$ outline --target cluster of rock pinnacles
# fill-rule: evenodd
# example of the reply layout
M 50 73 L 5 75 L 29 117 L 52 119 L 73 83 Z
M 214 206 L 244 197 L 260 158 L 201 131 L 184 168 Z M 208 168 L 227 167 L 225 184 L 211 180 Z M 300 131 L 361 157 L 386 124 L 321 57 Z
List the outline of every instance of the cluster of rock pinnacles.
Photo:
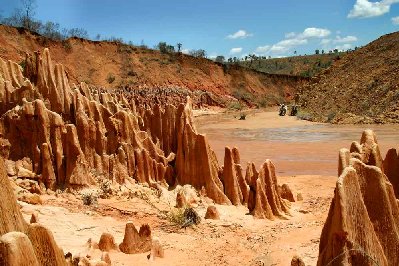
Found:
M 244 177 L 238 150 L 226 148 L 224 167 L 220 166 L 205 136 L 197 133 L 194 125 L 190 98 L 176 108 L 172 105 L 154 105 L 152 110 L 135 105 L 134 99 L 127 100 L 123 93 L 108 93 L 83 84 L 70 86 L 64 67 L 51 61 L 49 50 L 45 49 L 43 53 L 36 52 L 32 55 L 27 55 L 24 70 L 16 63 L 0 59 L 0 132 L 1 157 L 0 164 L 1 190 L 0 253 L 1 265 L 65 265 L 64 254 L 55 242 L 51 232 L 38 223 L 26 224 L 17 206 L 13 192 L 7 179 L 7 173 L 34 180 L 41 190 L 64 188 L 78 189 L 96 184 L 95 175 L 121 184 L 132 182 L 147 183 L 151 186 L 158 184 L 169 186 L 189 184 L 202 191 L 217 204 L 247 205 L 251 214 L 258 218 L 272 219 L 289 215 L 287 204 L 279 195 L 274 166 L 268 159 L 258 172 L 253 164 L 248 164 Z M 144 226 L 138 231 L 129 222 L 125 230 L 137 233 L 125 238 L 119 249 L 127 253 L 133 253 L 138 250 L 146 251 L 159 242 L 147 241 L 152 232 Z M 108 248 L 113 242 L 105 234 L 100 242 Z M 104 255 L 103 263 L 108 261 L 109 256 Z
M 190 100 L 176 108 L 171 105 L 164 106 L 154 105 L 152 110 L 136 107 L 133 100 L 128 101 L 123 94 L 111 94 L 89 87 L 83 83 L 71 88 L 62 64 L 53 66 L 48 49 L 43 54 L 37 53 L 27 58 L 24 70 L 16 63 L 0 60 L 0 129 L 1 143 L 0 180 L 0 265 L 66 265 L 64 254 L 55 242 L 51 232 L 34 220 L 29 226 L 23 219 L 7 177 L 3 159 L 19 174 L 37 181 L 41 189 L 78 188 L 95 185 L 94 173 L 118 183 L 135 181 L 152 185 L 159 183 L 170 186 L 188 184 L 205 191 L 207 196 L 220 204 L 247 205 L 251 214 L 258 218 L 284 217 L 289 214 L 288 205 L 281 197 L 277 184 L 274 165 L 267 159 L 258 172 L 252 163 L 248 164 L 244 175 L 237 149 L 225 148 L 224 167 L 220 166 L 204 135 L 198 134 L 194 126 Z M 385 158 L 381 157 L 375 135 L 370 131 L 364 131 L 360 143 L 352 143 L 350 150 L 342 149 L 339 154 L 339 177 L 328 216 L 321 235 L 318 265 L 399 265 L 399 211 L 397 198 L 399 194 L 399 158 L 396 149 L 389 150 Z M 127 223 L 126 228 L 130 233 L 118 247 L 110 236 L 103 235 L 99 245 L 105 251 L 115 248 L 127 252 L 148 251 L 155 241 L 150 242 L 150 229 L 145 226 L 138 232 L 133 224 Z M 106 253 L 102 262 L 107 263 L 110 258 Z
M 390 149 L 384 160 L 381 155 L 376 137 L 373 131 L 367 129 L 362 135 L 360 142 L 352 142 L 350 149 L 341 149 L 339 153 L 338 179 L 327 219 L 321 234 L 318 262 L 318 266 L 333 265 L 399 265 L 399 210 L 398 206 L 399 182 L 399 157 L 396 149 Z

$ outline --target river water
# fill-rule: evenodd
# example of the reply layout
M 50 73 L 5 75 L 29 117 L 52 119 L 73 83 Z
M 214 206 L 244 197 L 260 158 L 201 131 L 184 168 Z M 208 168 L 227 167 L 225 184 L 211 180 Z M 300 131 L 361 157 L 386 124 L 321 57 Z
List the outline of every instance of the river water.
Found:
M 220 114 L 196 118 L 197 130 L 207 135 L 212 149 L 216 152 L 220 164 L 223 164 L 224 146 L 236 147 L 240 150 L 241 160 L 244 170 L 248 161 L 254 162 L 259 167 L 267 159 L 271 159 L 276 167 L 277 174 L 286 176 L 299 175 L 318 175 L 337 176 L 338 153 L 340 148 L 349 148 L 352 141 L 359 141 L 363 130 L 370 128 L 375 131 L 383 158 L 389 148 L 399 148 L 399 125 L 337 125 L 314 123 L 298 120 L 294 117 L 278 117 L 275 112 L 252 113 L 245 121 L 238 120 L 236 114 Z

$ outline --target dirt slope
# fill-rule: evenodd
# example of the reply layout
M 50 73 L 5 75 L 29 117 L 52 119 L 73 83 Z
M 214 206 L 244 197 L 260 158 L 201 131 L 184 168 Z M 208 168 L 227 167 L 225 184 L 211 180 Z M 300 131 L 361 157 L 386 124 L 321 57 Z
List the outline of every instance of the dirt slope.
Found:
M 205 90 L 220 95 L 230 95 L 238 91 L 252 94 L 256 96 L 271 94 L 280 99 L 284 98 L 289 99 L 295 94 L 297 87 L 307 81 L 306 79 L 281 75 L 268 75 L 236 66 L 225 67 L 210 60 L 194 58 L 183 54 L 162 54 L 157 51 L 130 46 L 114 42 L 97 42 L 75 38 L 64 41 L 53 41 L 39 35 L 30 33 L 25 30 L 0 25 L 0 53 L 4 59 L 12 60 L 23 64 L 26 52 L 42 51 L 44 47 L 50 48 L 54 60 L 64 65 L 68 73 L 68 78 L 73 82 L 84 82 L 105 88 L 127 86 L 136 87 L 140 86 L 149 87 L 176 87 L 193 90 Z
M 302 103 L 312 116 L 312 120 L 321 121 L 327 121 L 335 123 L 399 123 L 399 32 L 395 32 L 381 37 L 364 47 L 346 55 L 334 63 L 331 67 L 312 79 L 309 85 L 305 85 L 301 94 Z

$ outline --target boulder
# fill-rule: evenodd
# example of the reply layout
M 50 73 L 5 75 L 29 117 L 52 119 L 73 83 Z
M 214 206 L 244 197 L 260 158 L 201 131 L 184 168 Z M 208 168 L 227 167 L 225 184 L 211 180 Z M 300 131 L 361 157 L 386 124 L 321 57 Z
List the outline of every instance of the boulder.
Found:
M 150 258 L 151 260 L 155 260 L 155 258 L 164 258 L 164 250 L 160 242 L 159 238 L 155 237 L 152 240 L 152 245 L 151 249 Z
M 112 250 L 118 250 L 118 247 L 113 236 L 109 233 L 103 233 L 100 238 L 100 240 L 98 244 L 99 249 L 102 251 L 108 252 Z
M 205 219 L 209 219 L 218 220 L 220 219 L 220 215 L 218 210 L 217 210 L 216 206 L 208 206 L 207 209 L 205 216 Z
M 305 264 L 301 258 L 299 256 L 295 255 L 292 259 L 291 262 L 291 266 L 305 266 Z

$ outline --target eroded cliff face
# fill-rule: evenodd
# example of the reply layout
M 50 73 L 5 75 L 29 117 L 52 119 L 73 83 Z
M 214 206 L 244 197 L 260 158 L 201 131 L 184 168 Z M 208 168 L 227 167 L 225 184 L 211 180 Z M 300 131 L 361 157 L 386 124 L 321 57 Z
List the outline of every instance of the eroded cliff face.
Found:
M 25 69 L 10 61 L 0 60 L 0 130 L 3 149 L 2 156 L 6 159 L 8 175 L 31 179 L 38 184 L 39 190 L 68 188 L 77 189 L 94 185 L 101 179 L 107 179 L 120 184 L 138 182 L 156 186 L 160 185 L 169 186 L 189 184 L 202 191 L 215 202 L 221 204 L 248 205 L 255 217 L 271 219 L 289 214 L 287 205 L 279 196 L 274 166 L 268 159 L 258 173 L 254 167 L 249 167 L 244 175 L 240 162 L 238 149 L 227 148 L 223 169 L 219 164 L 215 154 L 204 135 L 197 133 L 193 120 L 191 99 L 187 97 L 187 102 L 178 106 L 153 104 L 151 109 L 136 104 L 135 97 L 127 97 L 121 92 L 111 94 L 82 83 L 78 85 L 70 85 L 62 64 L 53 64 L 48 48 L 42 53 L 37 52 L 33 55 L 27 55 Z
M 3 159 L 0 157 L 0 186 L 1 184 L 0 198 L 0 265 L 10 266 L 13 265 L 30 265 L 34 266 L 45 265 L 53 265 L 58 266 L 67 265 L 63 252 L 57 245 L 51 232 L 43 226 L 37 223 L 27 224 L 24 220 L 18 206 L 7 176 Z
M 333 265 L 399 265 L 399 213 L 397 194 L 398 175 L 394 169 L 398 169 L 398 159 L 396 150 L 391 149 L 383 161 L 379 150 L 376 135 L 370 130 L 365 130 L 362 135 L 360 143 L 356 142 L 352 143 L 350 150 L 342 149 L 339 154 L 339 176 L 328 216 L 321 235 L 319 253 L 318 265 L 325 265 L 329 263 Z

